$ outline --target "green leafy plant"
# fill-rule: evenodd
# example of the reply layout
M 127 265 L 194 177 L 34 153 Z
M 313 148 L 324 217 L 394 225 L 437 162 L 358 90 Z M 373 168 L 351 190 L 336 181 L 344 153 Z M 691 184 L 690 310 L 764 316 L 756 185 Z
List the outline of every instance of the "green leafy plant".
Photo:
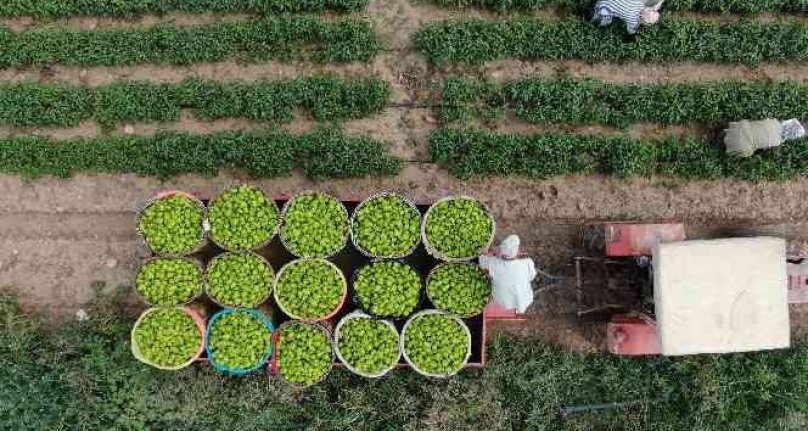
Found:
M 664 5 L 664 11 L 690 11 L 713 12 L 756 13 L 767 11 L 794 12 L 801 13 L 808 12 L 808 4 L 801 0 L 667 0 Z M 587 0 L 431 0 L 436 4 L 447 7 L 480 7 L 500 12 L 517 11 L 533 11 L 550 7 L 560 7 L 579 12 L 589 12 L 593 4 Z
M 298 256 L 305 257 L 324 257 L 339 251 L 346 243 L 349 225 L 347 212 L 342 204 L 336 199 L 323 193 L 313 192 L 307 192 L 296 196 L 287 203 L 284 209 L 281 228 L 281 238 L 289 251 Z
M 492 217 L 480 203 L 472 198 L 456 197 L 440 201 L 431 207 L 425 218 L 425 242 L 441 255 L 453 258 L 474 258 L 478 252 L 489 244 L 494 230 L 494 223 Z
M 282 268 L 277 278 L 274 293 L 276 301 L 281 309 L 287 314 L 296 319 L 316 319 L 321 318 L 333 312 L 341 303 L 346 293 L 346 281 L 341 271 L 334 265 L 323 259 L 300 259 L 289 263 Z
M 312 179 L 394 175 L 402 168 L 402 162 L 391 155 L 385 143 L 364 137 L 357 138 L 349 137 L 333 127 L 302 135 L 293 135 L 283 132 L 264 133 L 224 132 L 208 135 L 162 132 L 154 136 L 104 136 L 92 139 L 59 140 L 30 136 L 0 139 L 0 171 L 28 176 L 48 175 L 67 176 L 77 172 L 133 173 L 166 178 L 185 173 L 213 175 L 220 169 L 234 170 L 256 177 L 273 177 L 290 175 L 295 167 Z
M 808 59 L 808 26 L 795 22 L 778 21 L 764 23 L 757 20 L 746 20 L 732 23 L 686 18 L 667 18 L 656 25 L 645 29 L 635 43 L 624 44 L 625 26 L 614 25 L 607 29 L 594 26 L 585 17 L 570 17 L 560 20 L 549 20 L 518 16 L 499 20 L 457 19 L 427 23 L 421 28 L 415 37 L 417 49 L 432 63 L 474 63 L 511 58 L 526 60 L 539 60 L 578 59 L 594 62 L 626 62 L 631 61 L 652 62 L 695 61 L 724 63 L 799 62 Z
M 449 375 L 458 371 L 465 365 L 470 337 L 465 328 L 452 316 L 443 314 L 424 314 L 415 317 L 407 323 L 403 331 L 404 339 L 404 349 L 406 356 L 413 366 L 422 372 L 438 375 Z
M 250 369 L 261 363 L 269 354 L 271 347 L 271 331 L 260 317 L 246 310 L 231 310 L 218 316 L 208 327 L 208 350 L 210 357 L 214 364 L 228 370 L 239 370 Z
M 174 367 L 179 366 L 191 360 L 199 350 L 202 342 L 202 335 L 194 320 L 181 308 L 160 308 L 147 310 L 133 330 L 133 337 L 142 358 L 148 362 L 163 367 Z
M 182 304 L 191 300 L 201 292 L 203 287 L 202 278 L 202 269 L 193 261 L 181 258 L 156 258 L 148 261 L 141 267 L 136 279 L 136 288 L 140 295 L 153 305 L 165 306 Z
M 383 46 L 367 21 L 353 19 L 333 20 L 309 17 L 281 16 L 242 21 L 226 21 L 196 26 L 165 24 L 141 28 L 72 29 L 64 27 L 46 27 L 16 32 L 0 25 L 0 67 L 12 67 L 57 64 L 92 66 L 116 66 L 140 63 L 182 64 L 219 61 L 238 58 L 250 61 L 263 60 L 333 62 L 370 61 Z
M 286 381 L 301 385 L 309 385 L 317 382 L 325 376 L 332 366 L 333 354 L 329 338 L 326 332 L 318 326 L 298 322 L 294 322 L 280 327 L 280 334 L 277 344 L 279 367 L 279 372 Z
M 237 186 L 226 191 L 211 201 L 208 210 L 208 219 L 210 223 L 211 237 L 215 242 L 230 250 L 248 250 L 256 248 L 267 241 L 276 233 L 279 223 L 278 209 L 274 201 L 269 200 L 261 190 L 253 187 L 245 186 Z
M 476 264 L 456 263 L 448 263 L 436 267 L 429 276 L 427 284 L 427 293 L 434 306 L 463 317 L 476 315 L 481 312 L 490 299 L 492 289 L 490 281 L 484 272 Z
M 419 241 L 420 214 L 400 195 L 389 193 L 374 197 L 365 201 L 355 212 L 352 225 L 353 240 L 360 249 L 375 257 L 403 257 L 413 250 Z
M 672 137 L 661 140 L 639 140 L 621 136 L 616 137 L 545 133 L 530 135 L 510 135 L 475 129 L 465 130 L 439 129 L 430 137 L 430 151 L 433 161 L 448 166 L 455 175 L 464 178 L 475 176 L 523 176 L 533 178 L 547 178 L 560 175 L 597 173 L 624 178 L 657 174 L 692 179 L 713 179 L 729 177 L 752 181 L 769 180 L 783 180 L 808 175 L 808 139 L 789 142 L 779 147 L 759 152 L 747 159 L 727 156 L 719 146 L 694 138 Z
M 139 222 L 139 229 L 150 249 L 158 253 L 175 254 L 182 254 L 192 252 L 199 244 L 203 236 L 202 221 L 203 215 L 197 201 L 186 196 L 180 195 L 173 195 L 157 199 L 148 205 L 141 214 Z
M 227 253 L 219 255 L 210 262 L 207 271 L 207 291 L 213 300 L 222 305 L 232 307 L 256 307 L 268 296 L 271 290 L 274 275 L 271 267 L 259 256 L 253 253 L 245 253 Z
M 0 4 L 0 16 L 67 17 L 81 15 L 115 16 L 128 17 L 138 14 L 161 14 L 171 12 L 200 13 L 262 13 L 267 14 L 334 11 L 339 13 L 358 12 L 366 6 L 368 0 L 206 0 L 131 0 L 121 1 L 99 0 L 7 0 Z
M 386 317 L 402 317 L 411 313 L 420 303 L 422 283 L 420 276 L 411 266 L 401 262 L 390 261 L 372 263 L 360 268 L 357 272 L 354 279 L 354 286 L 359 302 L 364 309 L 377 316 Z
M 400 356 L 399 345 L 399 337 L 396 330 L 383 321 L 362 317 L 349 316 L 345 318 L 336 337 L 336 348 L 342 358 L 351 366 L 360 372 L 369 375 L 378 375 L 387 371 L 397 364 Z

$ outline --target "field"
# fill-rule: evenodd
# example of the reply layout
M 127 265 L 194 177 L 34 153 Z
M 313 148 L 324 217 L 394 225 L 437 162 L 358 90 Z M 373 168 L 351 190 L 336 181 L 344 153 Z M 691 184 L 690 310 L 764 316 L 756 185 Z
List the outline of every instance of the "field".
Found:
M 581 17 L 588 5 L 579 0 L 254 0 L 249 2 L 188 0 L 126 2 L 13 0 L 0 5 L 0 286 L 12 290 L 28 315 L 21 315 L 4 299 L 1 364 L 13 390 L 0 389 L 0 422 L 15 417 L 15 429 L 71 428 L 70 420 L 84 420 L 90 430 L 112 422 L 119 429 L 182 428 L 181 419 L 193 417 L 188 428 L 372 429 L 622 429 L 755 429 L 755 415 L 770 421 L 764 429 L 804 429 L 808 407 L 805 386 L 783 384 L 781 376 L 806 375 L 806 346 L 781 354 L 682 361 L 650 360 L 634 363 L 592 353 L 604 349 L 602 326 L 567 317 L 571 300 L 561 295 L 541 296 L 526 325 L 497 324 L 489 368 L 448 383 L 426 383 L 403 372 L 375 387 L 340 372 L 324 386 L 302 394 L 285 392 L 261 379 L 226 379 L 195 369 L 156 383 L 161 374 L 143 369 L 127 356 L 125 328 L 141 306 L 131 293 L 117 299 L 126 307 L 93 306 L 99 287 L 106 295 L 132 283 L 142 256 L 135 228 L 137 210 L 155 191 L 176 188 L 211 196 L 233 184 L 248 182 L 274 194 L 317 189 L 347 198 L 362 198 L 378 190 L 395 190 L 423 203 L 461 192 L 479 198 L 493 211 L 499 238 L 515 232 L 540 267 L 559 273 L 580 250 L 580 228 L 608 220 L 683 221 L 694 238 L 741 226 L 775 226 L 785 232 L 791 250 L 808 252 L 808 140 L 803 140 L 741 161 L 726 157 L 718 145 L 721 128 L 730 120 L 763 117 L 808 119 L 808 26 L 804 1 L 667 0 L 661 25 L 643 29 L 633 46 L 623 41 L 621 24 L 595 30 Z M 574 405 L 641 400 L 627 408 L 564 417 L 559 409 Z M 70 320 L 83 307 L 99 318 L 87 326 L 70 324 L 56 333 L 36 315 Z M 808 307 L 791 306 L 794 340 L 808 336 Z M 15 391 L 52 401 L 16 411 Z M 41 358 L 25 370 L 14 365 L 28 360 L 31 345 L 42 350 Z M 92 339 L 74 350 L 59 351 L 80 337 Z M 389 399 L 402 399 L 387 411 L 373 409 Z M 157 400 L 173 399 L 163 412 L 152 410 Z M 228 410 L 247 408 L 243 417 L 228 416 Z M 188 386 L 195 393 L 184 401 L 180 388 Z M 131 384 L 138 388 L 129 394 L 114 388 Z M 121 405 L 132 405 L 128 415 L 117 416 Z M 730 397 L 727 387 L 749 388 Z M 213 403 L 236 394 L 231 405 Z M 80 386 L 87 397 L 70 399 Z M 86 408 L 102 398 L 107 407 Z M 668 381 L 652 381 L 657 371 Z M 203 414 L 200 405 L 217 409 Z

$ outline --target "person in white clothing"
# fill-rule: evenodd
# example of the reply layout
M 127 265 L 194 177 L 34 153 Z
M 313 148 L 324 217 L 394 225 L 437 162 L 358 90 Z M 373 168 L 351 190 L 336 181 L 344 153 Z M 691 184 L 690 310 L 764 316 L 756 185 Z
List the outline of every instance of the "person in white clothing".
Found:
M 479 266 L 491 276 L 493 291 L 493 299 L 495 303 L 507 309 L 515 309 L 520 313 L 524 313 L 533 302 L 534 294 L 531 283 L 537 275 L 534 262 L 531 258 L 519 257 L 520 238 L 515 235 L 510 235 L 502 241 L 499 247 L 495 252 L 479 256 Z

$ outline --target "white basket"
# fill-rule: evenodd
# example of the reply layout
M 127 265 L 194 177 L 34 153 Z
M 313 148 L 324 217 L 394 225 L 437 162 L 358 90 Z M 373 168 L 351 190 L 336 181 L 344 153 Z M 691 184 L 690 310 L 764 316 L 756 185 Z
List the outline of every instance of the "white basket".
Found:
M 275 210 L 278 218 L 276 224 L 271 233 L 267 238 L 257 245 L 249 250 L 257 250 L 266 246 L 271 242 L 278 233 L 281 222 L 280 211 L 275 201 L 268 196 L 267 196 L 265 192 L 259 188 L 246 185 L 239 185 L 228 188 L 221 192 L 208 202 L 208 212 L 215 202 L 220 197 L 225 193 L 237 188 L 244 187 L 259 191 Z M 213 233 L 213 228 L 208 217 L 207 222 L 207 226 L 210 230 L 208 236 L 212 242 L 224 250 L 231 251 L 246 251 L 248 250 L 232 249 L 219 242 Z
M 151 262 L 156 260 L 173 259 L 182 259 L 191 262 L 197 266 L 200 271 L 201 282 L 200 285 L 200 290 L 188 300 L 175 306 L 182 306 L 187 305 L 199 298 L 202 294 L 206 292 L 206 273 L 205 268 L 201 262 L 196 258 L 188 256 L 179 257 L 163 256 L 155 256 L 145 260 L 141 266 L 135 279 L 135 290 L 141 301 L 151 307 L 166 307 L 164 306 L 151 303 L 140 291 L 137 285 L 137 278 L 144 267 Z
M 152 254 L 167 257 L 181 257 L 193 254 L 201 250 L 206 245 L 207 235 L 207 231 L 205 227 L 207 223 L 207 214 L 206 207 L 198 197 L 186 192 L 175 190 L 164 191 L 153 196 L 143 205 L 138 210 L 137 232 L 142 241 L 145 246 Z M 145 234 L 140 227 L 143 214 L 152 204 L 161 199 L 172 197 L 173 196 L 182 196 L 192 200 L 196 203 L 200 210 L 202 222 L 200 228 L 200 238 L 195 248 L 190 251 L 183 253 L 159 253 L 152 249 L 149 244 Z
M 440 308 L 435 302 L 430 294 L 429 288 L 429 284 L 434 273 L 441 268 L 451 265 L 462 265 L 473 266 L 478 269 L 480 268 L 476 264 L 467 262 L 444 262 L 434 266 L 427 276 L 424 291 L 425 289 L 425 294 L 433 306 Z M 482 313 L 485 306 L 477 313 L 465 315 L 454 313 L 449 310 L 441 309 L 451 314 L 464 318 L 468 318 L 476 316 Z M 493 286 L 490 287 L 492 288 L 487 302 L 490 302 L 493 292 Z M 484 271 L 480 270 L 489 280 L 490 285 L 490 276 Z
M 384 376 L 396 366 L 401 356 L 401 344 L 399 341 L 399 352 L 396 360 L 383 370 L 377 373 L 367 373 L 357 369 L 348 362 L 342 355 L 339 348 L 339 343 L 342 326 L 347 322 L 354 319 L 367 319 L 381 322 L 390 328 L 397 337 L 399 337 L 399 333 L 393 324 L 386 320 L 376 319 L 360 311 L 355 311 L 341 318 L 337 325 L 334 334 L 334 350 L 337 356 L 347 369 L 354 373 L 367 378 L 379 378 Z
M 325 193 L 309 190 L 307 190 L 296 194 L 285 203 L 280 213 L 279 226 L 279 235 L 281 243 L 287 251 L 296 257 L 305 258 L 328 258 L 332 257 L 344 249 L 347 244 L 350 233 L 350 216 L 344 204 L 340 200 L 335 197 Z M 346 231 L 343 236 L 343 239 L 340 247 L 333 251 L 322 255 L 315 255 L 307 256 L 299 254 L 287 244 L 284 234 L 284 228 L 286 215 L 293 201 L 302 195 L 319 194 L 324 195 L 338 202 L 347 222 Z
M 267 259 L 263 256 L 251 251 L 229 251 L 215 256 L 208 264 L 208 266 L 205 270 L 204 278 L 203 282 L 205 287 L 205 293 L 210 300 L 216 304 L 224 308 L 256 308 L 267 301 L 272 294 L 275 284 L 275 273 L 274 269 Z M 231 255 L 249 255 L 257 257 L 269 268 L 271 276 L 270 284 L 267 292 L 261 300 L 255 304 L 249 307 L 236 307 L 219 302 L 209 290 L 209 284 L 207 281 L 207 275 L 208 269 L 213 263 L 219 259 Z
M 454 376 L 465 367 L 468 362 L 471 355 L 471 334 L 467 325 L 458 317 L 446 312 L 439 310 L 424 310 L 413 315 L 405 324 L 401 332 L 400 339 L 400 349 L 406 361 L 414 370 L 420 374 L 428 377 L 442 379 Z M 436 374 L 427 372 L 418 368 L 409 357 L 406 349 L 405 342 L 406 332 L 410 324 L 421 316 L 434 314 L 449 316 L 457 322 L 463 329 L 467 338 L 467 351 L 462 364 L 458 369 L 446 374 Z
M 274 347 L 273 345 L 273 355 L 275 355 L 277 359 L 277 375 L 287 385 L 297 388 L 305 388 L 322 382 L 327 378 L 331 371 L 335 357 L 333 345 L 333 339 L 330 331 L 325 326 L 318 323 L 312 323 L 295 320 L 291 320 L 283 323 L 278 327 L 277 331 L 279 335 L 278 341 Z M 280 363 L 280 358 L 282 355 L 282 350 L 278 347 L 280 343 L 280 339 L 283 335 L 283 329 L 293 325 L 302 325 L 316 328 L 324 333 L 331 351 L 331 363 L 328 368 L 318 380 L 309 384 L 302 384 L 289 381 L 283 376 L 283 372 Z
M 350 236 L 351 242 L 358 251 L 365 256 L 370 258 L 391 259 L 400 259 L 411 255 L 417 248 L 421 241 L 421 234 L 417 239 L 414 245 L 405 253 L 398 255 L 381 256 L 372 254 L 360 246 L 355 237 L 355 226 L 357 214 L 367 202 L 377 198 L 388 196 L 395 196 L 401 198 L 413 211 L 417 215 L 420 225 L 421 221 L 421 215 L 416 205 L 407 197 L 395 192 L 388 191 L 384 191 L 373 194 L 361 202 L 355 209 L 349 221 Z
M 494 240 L 496 229 L 496 222 L 489 210 L 481 201 L 471 197 L 462 195 L 450 196 L 442 198 L 435 202 L 427 211 L 422 219 L 421 228 L 421 238 L 425 248 L 428 253 L 437 259 L 449 262 L 465 262 L 476 258 L 479 253 L 489 248 Z M 439 204 L 447 201 L 461 199 L 474 201 L 481 206 L 492 222 L 492 227 L 490 236 L 486 244 L 478 249 L 473 256 L 461 258 L 447 256 L 441 253 L 430 244 L 426 232 L 426 224 L 432 210 Z

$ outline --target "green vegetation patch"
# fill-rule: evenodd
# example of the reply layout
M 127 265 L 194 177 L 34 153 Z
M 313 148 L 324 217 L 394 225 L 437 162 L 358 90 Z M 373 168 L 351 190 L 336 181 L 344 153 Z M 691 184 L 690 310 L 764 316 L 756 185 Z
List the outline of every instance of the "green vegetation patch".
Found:
M 245 310 L 235 310 L 218 315 L 220 316 L 208 326 L 208 350 L 212 363 L 227 370 L 240 370 L 251 369 L 264 362 L 271 351 L 271 331 L 260 317 Z
M 309 385 L 317 382 L 325 376 L 332 366 L 333 356 L 331 345 L 328 335 L 321 327 L 298 322 L 286 325 L 281 328 L 277 346 L 280 375 L 288 382 L 300 385 Z
M 251 250 L 261 245 L 271 239 L 277 231 L 279 224 L 279 211 L 274 201 L 269 200 L 261 190 L 250 186 L 239 186 L 230 189 L 221 194 L 210 203 L 208 210 L 208 219 L 210 223 L 210 236 L 218 244 L 229 250 Z
M 382 374 L 389 370 L 397 364 L 400 356 L 399 345 L 399 336 L 396 330 L 383 321 L 361 317 L 348 317 L 341 326 L 336 343 L 339 353 L 346 362 L 361 373 L 373 376 Z
M 468 122 L 478 119 L 490 122 L 504 118 L 504 113 L 511 109 L 518 117 L 533 123 L 570 123 L 579 124 L 598 123 L 626 127 L 637 122 L 651 122 L 663 124 L 678 124 L 693 122 L 715 125 L 743 119 L 779 118 L 783 119 L 808 117 L 808 108 L 805 102 L 808 97 L 808 86 L 792 82 L 745 82 L 733 81 L 710 83 L 636 84 L 611 84 L 592 79 L 577 79 L 565 77 L 560 79 L 532 78 L 508 82 L 502 85 L 455 77 L 447 79 L 439 114 L 442 123 Z
M 494 230 L 494 220 L 481 203 L 471 198 L 456 197 L 440 201 L 433 205 L 427 213 L 425 217 L 424 241 L 440 255 L 449 257 L 462 259 L 475 257 L 479 251 L 490 243 Z
M 420 302 L 422 283 L 420 275 L 410 266 L 402 262 L 388 261 L 367 264 L 358 270 L 354 279 L 354 288 L 361 306 L 371 314 L 382 317 L 404 317 L 413 312 Z
M 344 247 L 349 234 L 348 214 L 344 206 L 334 197 L 318 192 L 308 192 L 297 195 L 286 204 L 282 217 L 281 236 L 284 244 L 293 255 L 304 257 L 324 257 L 334 254 Z
M 85 15 L 129 17 L 140 14 L 160 14 L 172 12 L 199 13 L 259 13 L 263 14 L 312 12 L 330 11 L 344 13 L 359 11 L 365 7 L 368 0 L 130 0 L 122 1 L 100 0 L 4 0 L 0 5 L 0 16 L 30 16 L 52 18 Z
M 295 168 L 313 179 L 395 175 L 401 168 L 402 162 L 391 155 L 386 144 L 366 137 L 347 137 L 335 128 L 329 128 L 302 135 L 292 135 L 285 132 L 259 133 L 237 132 L 225 132 L 208 135 L 162 132 L 150 137 L 123 136 L 119 137 L 107 136 L 91 139 L 73 139 L 65 141 L 31 136 L 0 139 L 0 172 L 20 174 L 26 176 L 55 175 L 65 177 L 75 173 L 129 173 L 166 178 L 188 173 L 214 175 L 221 169 L 235 170 L 256 177 L 274 177 L 290 175 Z
M 462 317 L 472 316 L 481 313 L 485 305 L 489 302 L 492 290 L 491 283 L 484 271 L 475 264 L 455 263 L 448 263 L 436 267 L 431 273 L 428 279 L 427 290 L 430 299 L 435 307 L 445 310 Z
M 327 20 L 320 18 L 284 16 L 244 21 L 223 21 L 212 24 L 196 26 L 183 26 L 164 24 L 140 28 L 71 29 L 63 27 L 46 27 L 18 32 L 0 26 L 0 67 L 20 67 L 59 64 L 82 66 L 117 66 L 141 63 L 174 64 L 187 64 L 235 59 L 250 61 L 278 60 L 283 61 L 346 62 L 371 60 L 381 48 L 382 44 L 367 21 L 350 19 L 338 20 Z
M 184 312 L 182 308 L 161 308 L 148 310 L 134 329 L 134 341 L 137 345 L 143 360 L 161 367 L 175 367 L 184 364 L 192 359 L 199 350 L 202 340 L 202 335 L 193 318 Z
M 196 297 L 203 290 L 202 270 L 198 264 L 191 260 L 180 258 L 156 258 L 148 261 L 141 267 L 136 279 L 136 287 L 139 294 L 151 304 L 161 306 L 167 306 L 184 304 Z
M 256 307 L 270 294 L 273 282 L 274 272 L 264 259 L 253 253 L 225 253 L 218 256 L 211 261 L 207 270 L 207 291 L 213 300 L 222 305 L 232 307 Z
M 804 13 L 808 12 L 808 3 L 802 0 L 668 0 L 664 3 L 663 11 L 690 11 L 713 12 L 752 13 L 768 11 L 791 12 Z M 446 7 L 478 7 L 500 12 L 517 11 L 532 11 L 552 7 L 560 7 L 580 12 L 591 12 L 593 2 L 586 0 L 430 0 L 436 4 Z
M 779 147 L 759 152 L 749 158 L 728 157 L 722 148 L 699 139 L 671 137 L 660 140 L 639 140 L 621 136 L 590 136 L 567 134 L 510 135 L 475 129 L 467 130 L 439 129 L 430 137 L 430 151 L 433 161 L 448 166 L 455 175 L 464 178 L 475 176 L 522 176 L 532 178 L 548 178 L 561 175 L 595 173 L 625 178 L 656 174 L 687 179 L 714 179 L 728 177 L 751 181 L 784 180 L 808 175 L 808 139 L 788 142 Z
M 422 372 L 439 375 L 450 375 L 460 370 L 465 364 L 469 344 L 471 341 L 468 333 L 453 316 L 442 314 L 425 314 L 413 318 L 404 329 L 404 350 L 412 365 Z
M 200 243 L 203 236 L 203 229 L 202 224 L 203 214 L 198 201 L 182 195 L 173 195 L 154 200 L 142 211 L 139 222 L 139 230 L 150 249 L 159 254 L 185 254 L 194 251 Z
M 759 20 L 744 20 L 734 23 L 723 23 L 713 20 L 667 17 L 654 26 L 642 29 L 634 43 L 624 43 L 625 26 L 613 25 L 609 28 L 598 28 L 582 17 L 571 17 L 556 21 L 552 21 L 527 17 L 516 17 L 499 20 L 459 19 L 424 24 L 415 36 L 416 46 L 429 61 L 436 63 L 478 63 L 486 61 L 507 59 L 538 60 L 579 59 L 592 62 L 675 62 L 692 61 L 726 63 L 799 62 L 808 60 L 808 26 L 798 22 L 778 21 L 764 23 Z
M 336 266 L 323 259 L 300 259 L 289 263 L 281 269 L 277 278 L 274 292 L 276 301 L 281 309 L 292 318 L 301 319 L 315 319 L 323 317 L 336 310 L 346 292 L 347 287 L 344 275 Z
M 416 247 L 420 239 L 420 213 L 408 203 L 404 197 L 396 194 L 391 193 L 369 198 L 356 211 L 353 218 L 352 230 L 354 243 L 362 250 L 374 257 L 382 257 L 393 258 L 406 256 Z

